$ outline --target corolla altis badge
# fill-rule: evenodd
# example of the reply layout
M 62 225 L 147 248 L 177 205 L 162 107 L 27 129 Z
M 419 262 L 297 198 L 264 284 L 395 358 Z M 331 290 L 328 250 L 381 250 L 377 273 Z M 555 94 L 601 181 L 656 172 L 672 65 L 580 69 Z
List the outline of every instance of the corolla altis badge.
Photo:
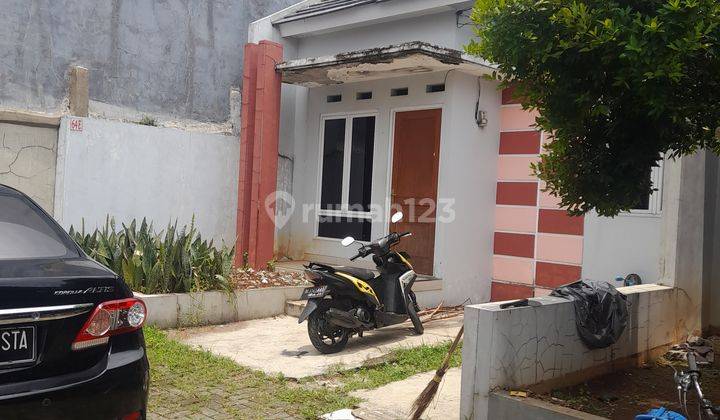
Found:
M 114 292 L 115 288 L 114 286 L 100 286 L 96 287 L 90 287 L 86 289 L 66 290 L 58 290 L 54 292 L 54 295 L 59 296 L 75 295 L 92 294 L 110 293 Z

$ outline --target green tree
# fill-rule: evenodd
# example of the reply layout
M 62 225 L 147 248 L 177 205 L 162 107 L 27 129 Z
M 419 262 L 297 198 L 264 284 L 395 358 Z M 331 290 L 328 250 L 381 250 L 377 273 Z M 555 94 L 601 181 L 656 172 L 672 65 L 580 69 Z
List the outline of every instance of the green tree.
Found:
M 525 108 L 539 111 L 538 127 L 554 136 L 535 169 L 550 191 L 561 199 L 561 205 L 577 215 L 595 209 L 600 215 L 613 216 L 636 205 L 641 197 L 653 191 L 648 174 L 664 155 L 675 157 L 690 154 L 702 148 L 720 152 L 717 130 L 720 120 L 720 3 L 716 0 L 592 0 L 578 1 L 551 0 L 477 0 L 472 15 L 476 36 L 467 47 L 468 52 L 498 64 L 497 77 L 504 87 L 516 86 L 515 93 Z

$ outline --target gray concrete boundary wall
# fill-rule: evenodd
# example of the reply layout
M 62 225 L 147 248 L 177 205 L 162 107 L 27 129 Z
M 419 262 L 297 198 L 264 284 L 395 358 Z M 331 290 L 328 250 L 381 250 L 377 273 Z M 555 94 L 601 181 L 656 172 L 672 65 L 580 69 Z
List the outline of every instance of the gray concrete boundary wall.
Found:
M 77 228 L 85 221 L 86 231 L 103 226 L 107 215 L 115 217 L 117 224 L 145 217 L 154 222 L 156 231 L 163 230 L 169 222 L 177 220 L 179 225 L 190 224 L 194 214 L 197 228 L 204 238 L 215 240 L 218 245 L 222 241 L 231 246 L 235 242 L 239 151 L 239 139 L 233 136 L 192 132 L 89 118 L 62 117 L 58 143 L 57 180 L 55 195 L 55 217 L 66 229 L 73 225 Z

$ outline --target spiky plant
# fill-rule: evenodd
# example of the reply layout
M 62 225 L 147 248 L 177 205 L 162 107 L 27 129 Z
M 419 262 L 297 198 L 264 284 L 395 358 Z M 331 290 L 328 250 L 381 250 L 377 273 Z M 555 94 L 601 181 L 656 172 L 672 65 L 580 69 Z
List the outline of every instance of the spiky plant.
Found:
M 195 226 L 194 217 L 189 227 L 183 226 L 178 230 L 177 222 L 168 224 L 166 230 L 156 233 L 152 224 L 143 219 L 139 226 L 136 220 L 117 228 L 114 219 L 108 216 L 104 226 L 91 233 L 86 233 L 84 220 L 80 232 L 70 227 L 70 235 L 89 256 L 121 275 L 133 290 L 144 293 L 182 293 L 207 290 L 231 290 L 229 276 L 233 267 L 234 247 L 216 247 L 212 241 L 203 240 Z

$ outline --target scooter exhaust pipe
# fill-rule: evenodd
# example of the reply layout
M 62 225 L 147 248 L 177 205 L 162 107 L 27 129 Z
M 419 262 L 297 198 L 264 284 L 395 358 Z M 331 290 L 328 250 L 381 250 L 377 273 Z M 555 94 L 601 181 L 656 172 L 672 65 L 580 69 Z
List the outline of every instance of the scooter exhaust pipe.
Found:
M 326 313 L 326 319 L 331 323 L 338 326 L 350 329 L 354 329 L 362 327 L 363 323 L 357 318 L 349 312 L 340 310 L 335 308 L 330 308 Z

